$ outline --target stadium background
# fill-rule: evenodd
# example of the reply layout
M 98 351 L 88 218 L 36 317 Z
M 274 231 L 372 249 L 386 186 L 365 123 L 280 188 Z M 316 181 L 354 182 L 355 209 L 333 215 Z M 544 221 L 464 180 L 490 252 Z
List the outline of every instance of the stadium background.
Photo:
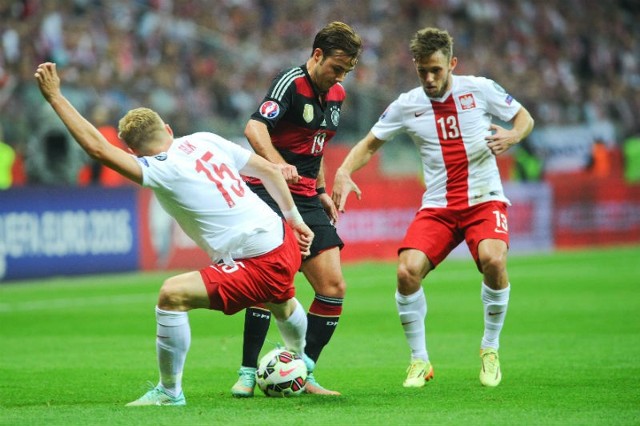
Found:
M 156 269 L 199 267 L 207 260 L 160 210 L 149 193 L 115 180 L 83 156 L 41 98 L 32 76 L 38 62 L 55 60 L 65 80 L 63 91 L 83 114 L 100 123 L 106 135 L 112 135 L 118 117 L 134 106 L 145 105 L 157 110 L 179 135 L 208 129 L 240 143 L 245 122 L 279 69 L 306 61 L 315 31 L 334 18 L 350 23 L 364 38 L 364 53 L 354 73 L 345 82 L 348 94 L 336 142 L 327 149 L 328 181 L 351 145 L 365 134 L 391 99 L 417 84 L 407 46 L 412 33 L 425 25 L 447 28 L 454 35 L 459 74 L 485 75 L 498 81 L 531 111 L 537 127 L 525 143 L 541 166 L 541 173 L 514 180 L 521 147 L 498 159 L 514 206 L 510 211 L 513 252 L 541 252 L 567 248 L 640 243 L 640 165 L 638 161 L 640 85 L 640 3 L 633 1 L 594 2 L 583 0 L 532 2 L 440 0 L 360 1 L 357 8 L 344 1 L 321 2 L 261 0 L 195 1 L 0 1 L 0 138 L 19 154 L 12 169 L 13 187 L 0 193 L 0 282 L 43 276 Z M 422 190 L 418 160 L 411 142 L 401 138 L 385 146 L 375 162 L 355 175 L 365 193 L 361 203 L 353 199 L 338 225 L 346 243 L 345 260 L 393 259 L 395 247 L 418 204 Z

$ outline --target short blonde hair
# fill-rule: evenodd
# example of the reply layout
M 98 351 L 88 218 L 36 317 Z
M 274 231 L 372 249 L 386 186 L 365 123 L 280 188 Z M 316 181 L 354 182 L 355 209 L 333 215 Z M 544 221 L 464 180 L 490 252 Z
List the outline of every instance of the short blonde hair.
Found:
M 156 140 L 162 136 L 159 132 L 165 132 L 165 124 L 159 115 L 154 111 L 148 108 L 137 108 L 129 111 L 120 119 L 118 127 L 118 136 L 133 150 L 140 150 L 146 147 L 148 143 Z

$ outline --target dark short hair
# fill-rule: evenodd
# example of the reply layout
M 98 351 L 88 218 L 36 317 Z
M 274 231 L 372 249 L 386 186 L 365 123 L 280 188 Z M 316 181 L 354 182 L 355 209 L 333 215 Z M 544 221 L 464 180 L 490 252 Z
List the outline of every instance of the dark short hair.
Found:
M 439 50 L 449 59 L 451 59 L 453 52 L 453 39 L 446 30 L 441 30 L 437 28 L 427 27 L 416 32 L 410 43 L 410 50 L 415 60 L 419 61 L 432 55 Z
M 333 56 L 339 50 L 353 59 L 357 59 L 362 50 L 362 41 L 360 36 L 348 25 L 342 22 L 334 21 L 327 25 L 316 34 L 313 45 L 312 52 L 317 48 L 321 49 L 325 56 Z

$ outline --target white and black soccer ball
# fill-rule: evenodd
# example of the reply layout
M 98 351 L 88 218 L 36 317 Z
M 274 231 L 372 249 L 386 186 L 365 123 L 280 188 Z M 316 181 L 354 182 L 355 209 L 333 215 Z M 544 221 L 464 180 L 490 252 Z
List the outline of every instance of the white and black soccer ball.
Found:
M 291 351 L 281 348 L 277 348 L 267 353 L 260 361 L 256 373 L 256 383 L 266 396 L 273 397 L 286 397 L 299 395 L 303 392 L 307 376 L 307 368 L 301 356 Z

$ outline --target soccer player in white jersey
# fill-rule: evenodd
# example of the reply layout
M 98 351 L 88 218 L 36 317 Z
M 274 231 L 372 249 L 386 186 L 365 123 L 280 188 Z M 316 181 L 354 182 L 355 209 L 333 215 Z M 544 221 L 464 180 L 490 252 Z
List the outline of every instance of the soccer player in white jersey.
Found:
M 421 387 L 434 376 L 426 346 L 425 323 L 427 304 L 421 281 L 457 246 L 465 240 L 482 276 L 481 297 L 484 308 L 484 333 L 480 345 L 481 370 L 480 381 L 485 386 L 497 386 L 502 379 L 498 355 L 499 339 L 508 306 L 510 286 L 506 264 L 508 245 L 507 207 L 509 201 L 504 194 L 495 158 L 526 137 L 533 129 L 534 121 L 526 109 L 495 82 L 486 78 L 452 74 L 458 62 L 452 51 L 453 41 L 448 32 L 435 28 L 424 28 L 415 34 L 410 44 L 416 70 L 421 86 L 401 95 L 388 107 L 368 134 L 353 147 L 336 173 L 332 197 L 339 211 L 344 212 L 347 197 L 353 190 L 360 200 L 361 192 L 350 175 L 365 165 L 383 144 L 399 132 L 406 132 L 413 140 L 421 156 L 426 187 L 421 207 L 408 229 L 398 252 L 396 303 L 404 333 L 411 350 L 411 360 L 403 386 L 411 388 Z M 512 124 L 509 129 L 491 123 L 494 117 Z
M 155 312 L 157 324 L 156 348 L 160 377 L 158 385 L 127 406 L 160 405 L 185 405 L 186 401 L 182 389 L 182 374 L 191 338 L 187 311 L 199 308 L 218 310 L 230 315 L 257 303 L 264 303 L 272 312 L 287 348 L 303 354 L 307 324 L 305 311 L 295 298 L 294 277 L 300 266 L 302 257 L 308 255 L 314 235 L 301 218 L 282 175 L 280 167 L 215 134 L 203 132 L 174 139 L 172 130 L 154 111 L 141 107 L 130 111 L 119 121 L 119 135 L 134 155 L 113 146 L 80 114 L 62 94 L 55 63 L 44 63 L 38 66 L 35 76 L 43 95 L 82 148 L 93 158 L 140 185 L 151 188 L 166 211 L 173 216 L 184 231 L 210 256 L 212 264 L 200 270 L 184 273 L 167 279 L 161 287 Z M 284 214 L 287 224 L 246 186 L 240 174 L 259 177 Z

